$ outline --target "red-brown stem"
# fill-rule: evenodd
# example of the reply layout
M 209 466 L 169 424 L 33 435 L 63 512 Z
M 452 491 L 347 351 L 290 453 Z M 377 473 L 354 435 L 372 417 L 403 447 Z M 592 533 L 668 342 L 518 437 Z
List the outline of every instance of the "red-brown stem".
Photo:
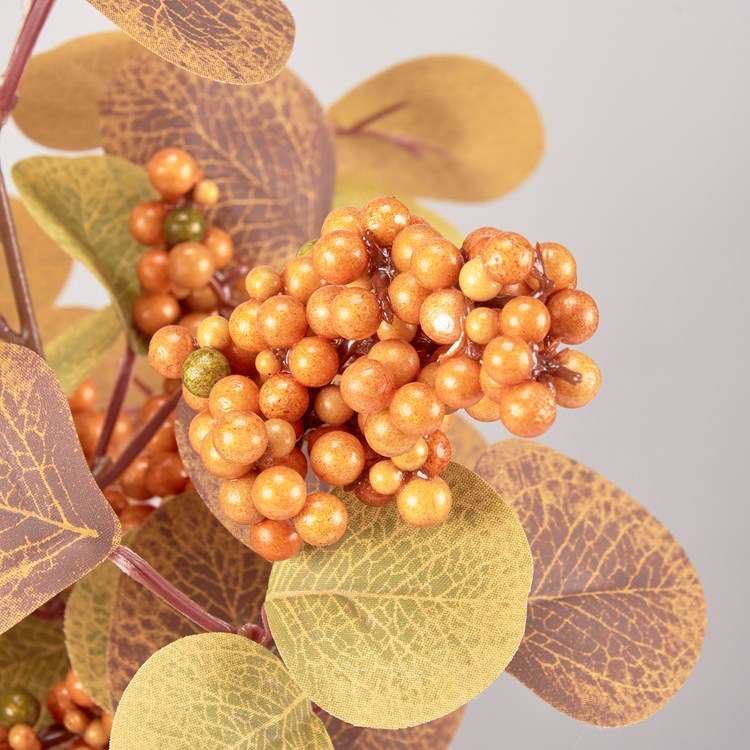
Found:
M 169 415 L 175 408 L 181 396 L 181 390 L 176 390 L 170 397 L 155 413 L 152 417 L 133 438 L 116 461 L 102 471 L 94 474 L 99 488 L 105 488 L 115 482 L 133 461 L 142 451 Z
M 364 128 L 376 121 L 403 108 L 408 105 L 408 101 L 402 100 L 386 107 L 364 118 L 353 125 L 346 128 L 337 128 L 337 134 L 352 134 L 360 132 Z
M 14 224 L 10 203 L 2 170 L 0 168 L 0 240 L 3 246 L 6 263 L 20 323 L 20 334 L 15 334 L 6 323 L 4 339 L 16 343 L 21 343 L 43 357 L 43 349 L 22 256 Z
M 91 466 L 95 466 L 108 449 L 112 434 L 121 411 L 130 383 L 136 359 L 135 353 L 129 345 L 119 363 L 119 370 L 113 391 L 110 397 L 103 427 L 100 436 L 90 463 Z
M 43 749 L 55 747 L 76 737 L 77 736 L 70 732 L 62 726 L 57 724 L 53 724 L 39 731 L 37 735 Z
M 232 300 L 224 286 L 214 275 L 209 281 L 209 285 L 216 295 L 222 309 L 222 314 L 226 314 L 226 318 L 236 306 L 236 303 Z
M 141 557 L 126 547 L 121 546 L 110 553 L 109 558 L 121 571 L 140 584 L 171 607 L 201 628 L 209 632 L 235 633 L 236 629 L 228 623 L 210 614 L 169 582 Z
M 133 384 L 143 392 L 147 396 L 153 396 L 153 391 L 146 382 L 143 381 L 138 375 L 134 375 L 132 379 Z

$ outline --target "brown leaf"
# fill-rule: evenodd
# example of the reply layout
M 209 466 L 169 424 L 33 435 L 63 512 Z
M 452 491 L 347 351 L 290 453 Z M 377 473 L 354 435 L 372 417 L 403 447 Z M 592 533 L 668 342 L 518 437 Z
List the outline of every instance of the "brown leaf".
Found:
M 119 542 L 120 528 L 117 518 L 92 477 L 83 455 L 65 397 L 53 373 L 42 359 L 28 349 L 0 342 L 0 632 L 4 632 L 49 599 L 72 584 L 101 562 Z
M 527 93 L 517 82 L 495 67 L 485 62 L 467 57 L 446 55 L 418 58 L 389 68 L 350 91 L 329 109 L 329 118 L 335 127 L 339 175 L 355 175 L 361 180 L 384 183 L 392 193 L 456 200 L 484 200 L 496 198 L 515 188 L 535 169 L 542 155 L 544 136 L 539 112 Z
M 471 420 L 453 413 L 447 434 L 451 444 L 451 460 L 473 470 L 477 459 L 488 447 L 488 443 L 476 428 L 475 423 Z
M 211 217 L 232 235 L 240 260 L 249 263 L 269 263 L 279 267 L 308 240 L 316 236 L 331 204 L 335 171 L 333 137 L 323 111 L 311 91 L 288 69 L 262 86 L 237 87 L 206 81 L 152 57 L 133 56 L 121 68 L 100 105 L 105 150 L 144 165 L 156 151 L 168 144 L 185 148 L 193 155 L 206 176 L 217 181 L 222 195 Z
M 258 84 L 276 76 L 284 67 L 293 47 L 295 32 L 294 20 L 286 6 L 279 0 L 254 0 L 250 3 L 231 0 L 88 0 L 91 4 L 133 38 L 148 49 L 179 67 L 214 80 L 234 84 Z
M 196 493 L 175 497 L 152 514 L 141 527 L 131 547 L 175 586 L 212 614 L 236 625 L 259 621 L 271 566 L 248 548 L 236 542 L 214 519 Z M 116 708 L 124 690 L 140 666 L 156 651 L 181 637 L 203 632 L 200 628 L 179 614 L 136 582 L 123 576 L 120 581 L 112 610 L 108 659 L 111 699 Z
M 101 144 L 98 101 L 118 67 L 128 55 L 143 48 L 120 31 L 93 34 L 76 38 L 50 50 L 34 55 L 27 66 L 19 88 L 19 101 L 12 115 L 17 126 L 29 138 L 48 147 L 65 150 L 80 150 L 98 148 Z
M 410 728 L 397 730 L 384 730 L 353 726 L 324 712 L 320 715 L 336 750 L 445 750 L 453 739 L 463 719 L 465 709 L 463 707 L 442 718 Z
M 175 430 L 178 448 L 185 468 L 198 493 L 210 511 L 232 535 L 244 544 L 249 546 L 249 527 L 237 524 L 227 518 L 221 510 L 218 496 L 221 480 L 210 473 L 203 464 L 199 456 L 193 449 L 189 440 L 189 429 L 190 423 L 196 414 L 182 399 L 177 408 Z
M 507 670 L 555 708 L 579 720 L 602 726 L 621 726 L 639 721 L 658 711 L 680 688 L 696 663 L 704 637 L 706 621 L 705 597 L 698 576 L 682 548 L 665 527 L 619 488 L 586 467 L 538 443 L 509 440 L 494 445 L 480 457 L 475 470 L 496 488 L 517 512 L 531 544 L 534 560 L 534 571 L 525 638 Z
M 44 312 L 53 306 L 69 276 L 73 262 L 46 233 L 37 224 L 21 201 L 12 197 L 10 201 L 20 247 L 35 309 L 40 319 L 44 317 Z M 12 290 L 5 263 L 0 261 L 0 312 L 14 329 L 17 329 L 18 320 Z M 42 325 L 42 336 L 48 333 Z

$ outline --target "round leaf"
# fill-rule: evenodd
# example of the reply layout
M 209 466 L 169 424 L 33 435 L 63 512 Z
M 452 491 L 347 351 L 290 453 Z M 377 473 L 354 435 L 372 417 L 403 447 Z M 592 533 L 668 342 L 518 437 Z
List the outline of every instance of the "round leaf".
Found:
M 535 567 L 526 634 L 508 671 L 555 708 L 581 721 L 603 726 L 627 725 L 646 718 L 664 705 L 684 683 L 698 658 L 705 632 L 706 611 L 704 594 L 697 575 L 684 551 L 666 528 L 624 492 L 591 470 L 541 444 L 511 440 L 494 445 L 478 459 L 476 470 L 507 498 L 518 514 L 531 542 Z
M 143 46 L 177 66 L 207 78 L 232 84 L 255 84 L 264 82 L 280 73 L 291 54 L 295 33 L 294 19 L 281 0 L 254 0 L 250 3 L 231 0 L 208 0 L 199 3 L 180 0 L 88 0 L 91 4 Z
M 10 202 L 18 239 L 34 306 L 43 337 L 48 333 L 44 324 L 44 312 L 53 306 L 68 278 L 72 265 L 72 261 L 39 226 L 24 205 L 16 198 L 11 197 Z M 0 312 L 13 328 L 17 328 L 18 320 L 13 293 L 5 263 L 0 261 Z
M 476 428 L 474 422 L 453 413 L 447 435 L 451 443 L 452 457 L 453 461 L 462 465 L 469 469 L 473 469 L 477 459 L 488 447 L 488 443 Z
M 109 561 L 105 561 L 75 585 L 66 605 L 64 627 L 66 649 L 76 675 L 87 692 L 100 707 L 113 714 L 109 693 L 107 673 L 107 655 L 110 625 L 110 618 L 115 592 L 121 574 L 116 566 Z M 131 546 L 136 530 L 124 534 L 122 545 Z
M 110 744 L 111 750 L 160 750 L 165 747 L 175 750 L 194 750 L 198 748 L 225 748 L 233 750 L 332 750 L 333 746 L 320 719 L 312 712 L 309 700 L 290 677 L 280 660 L 264 648 L 242 636 L 216 633 L 181 638 L 158 651 L 139 670 L 125 692 L 115 717 Z
M 321 107 L 312 92 L 288 69 L 264 85 L 249 87 L 228 86 L 202 79 L 152 57 L 135 56 L 123 64 L 102 102 L 103 141 L 106 151 L 145 165 L 154 153 L 166 145 L 183 147 L 191 153 L 207 177 L 216 180 L 220 188 L 220 198 L 210 218 L 232 235 L 240 263 L 269 263 L 278 266 L 293 255 L 304 242 L 317 235 L 331 204 L 335 168 L 333 136 Z
M 195 493 L 173 498 L 144 521 L 131 548 L 181 591 L 212 614 L 238 626 L 250 622 L 259 623 L 271 566 L 246 547 L 236 542 L 213 518 Z M 121 577 L 112 609 L 108 661 L 111 700 L 116 707 L 127 685 L 140 666 L 157 650 L 183 636 L 203 631 L 130 578 Z
M 118 520 L 93 478 L 82 452 L 66 399 L 53 373 L 43 359 L 26 348 L 0 342 L 0 536 L 0 633 L 5 631 L 94 568 L 118 545 L 121 531 Z
M 322 713 L 321 718 L 330 736 L 335 750 L 444 750 L 450 745 L 463 719 L 464 707 L 440 719 L 413 727 L 397 730 L 372 729 L 363 727 L 355 727 L 328 714 Z
M 488 63 L 462 56 L 432 56 L 409 61 L 385 70 L 352 90 L 330 108 L 329 117 L 337 132 L 337 155 L 340 175 L 353 175 L 389 186 L 390 192 L 452 200 L 487 200 L 503 195 L 518 186 L 537 166 L 543 152 L 543 129 L 539 113 L 526 91 L 510 77 Z
M 147 346 L 146 339 L 133 327 L 131 315 L 132 304 L 141 289 L 134 269 L 143 249 L 131 236 L 128 226 L 129 211 L 140 201 L 153 196 L 145 171 L 123 160 L 108 156 L 96 156 L 75 158 L 39 156 L 15 163 L 12 173 L 23 202 L 44 231 L 68 254 L 86 265 L 106 287 L 136 350 L 145 353 Z
M 453 491 L 454 506 L 448 521 L 432 529 L 415 529 L 402 522 L 394 505 L 372 509 L 345 494 L 350 516 L 349 531 L 334 548 L 306 548 L 294 558 L 274 566 L 265 605 L 275 642 L 290 672 L 312 700 L 334 716 L 354 725 L 388 729 L 404 728 L 442 717 L 469 701 L 496 679 L 513 656 L 523 635 L 532 568 L 529 546 L 516 516 L 488 484 L 467 469 L 452 463 L 443 475 Z
M 189 440 L 189 426 L 196 413 L 182 399 L 177 408 L 175 430 L 179 452 L 186 470 L 200 497 L 210 511 L 231 534 L 245 545 L 249 545 L 249 534 L 248 527 L 236 523 L 227 518 L 222 512 L 219 501 L 219 490 L 222 480 L 210 473 L 203 464 L 199 456 L 193 449 Z
M 81 150 L 97 148 L 101 145 L 98 101 L 116 70 L 126 57 L 141 47 L 122 32 L 104 32 L 76 38 L 50 50 L 33 56 L 27 66 L 19 88 L 19 101 L 13 113 L 13 119 L 21 131 L 34 141 L 51 148 L 66 150 Z
M 56 374 L 65 393 L 71 393 L 99 364 L 118 338 L 121 330 L 120 322 L 113 308 L 109 306 L 97 311 L 88 311 L 82 318 L 66 328 L 45 347 L 45 355 L 50 366 Z
M 30 615 L 0 636 L 0 686 L 5 687 L 22 686 L 34 695 L 40 703 L 42 710 L 36 726 L 47 726 L 52 720 L 46 708 L 46 692 L 53 683 L 64 678 L 69 667 L 65 647 L 62 629 L 58 623 Z

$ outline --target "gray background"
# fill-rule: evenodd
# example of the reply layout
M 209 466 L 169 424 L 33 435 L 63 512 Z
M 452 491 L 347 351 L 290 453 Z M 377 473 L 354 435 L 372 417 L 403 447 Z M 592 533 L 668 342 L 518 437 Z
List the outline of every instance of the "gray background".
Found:
M 749 496 L 741 482 L 747 471 L 747 314 L 749 213 L 748 152 L 750 3 L 746 0 L 566 0 L 477 0 L 414 2 L 383 0 L 287 0 L 297 22 L 297 41 L 291 64 L 326 104 L 385 66 L 427 53 L 464 53 L 491 61 L 522 83 L 538 104 L 547 130 L 547 150 L 541 166 L 520 189 L 492 204 L 434 206 L 465 231 L 489 223 L 520 232 L 535 240 L 557 240 L 571 247 L 578 259 L 580 285 L 599 300 L 602 322 L 598 335 L 584 347 L 603 369 L 604 384 L 598 399 L 584 410 L 563 413 L 543 441 L 600 471 L 638 499 L 676 534 L 701 574 L 708 600 L 709 628 L 701 660 L 682 691 L 658 715 L 633 727 L 609 731 L 586 726 L 559 714 L 506 675 L 471 704 L 454 748 L 665 748 L 746 747 L 748 640 Z M 60 0 L 38 45 L 42 50 L 81 34 L 112 28 L 85 0 Z M 60 300 L 104 305 L 105 297 L 91 277 L 78 269 Z M 6 165 L 41 150 L 8 125 L 1 153 Z M 2 0 L 0 47 L 8 51 L 17 27 L 21 0 Z M 505 437 L 500 425 L 484 429 L 492 441 Z

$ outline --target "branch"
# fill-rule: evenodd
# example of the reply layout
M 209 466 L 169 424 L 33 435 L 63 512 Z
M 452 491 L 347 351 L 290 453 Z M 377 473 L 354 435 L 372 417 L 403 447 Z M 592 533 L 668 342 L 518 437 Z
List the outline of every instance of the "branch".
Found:
M 115 462 L 108 467 L 99 471 L 95 470 L 95 478 L 100 488 L 105 488 L 117 480 L 132 462 L 142 451 L 169 415 L 175 408 L 181 396 L 181 390 L 177 389 L 170 397 L 155 413 L 151 418 L 134 437 Z
M 130 346 L 128 345 L 119 365 L 119 370 L 113 391 L 110 397 L 103 427 L 90 463 L 93 468 L 108 450 L 112 434 L 121 411 L 130 383 L 136 359 L 136 355 Z
M 34 311 L 21 252 L 16 233 L 4 177 L 0 169 L 0 240 L 3 246 L 6 263 L 15 301 L 21 328 L 20 334 L 16 334 L 5 324 L 3 337 L 7 340 L 14 338 L 43 357 L 43 349 L 39 330 Z
M 142 558 L 134 552 L 126 547 L 121 546 L 110 553 L 109 558 L 121 571 L 142 585 L 164 602 L 198 626 L 209 632 L 235 633 L 236 631 L 230 624 L 210 614 L 174 586 L 162 576 Z

